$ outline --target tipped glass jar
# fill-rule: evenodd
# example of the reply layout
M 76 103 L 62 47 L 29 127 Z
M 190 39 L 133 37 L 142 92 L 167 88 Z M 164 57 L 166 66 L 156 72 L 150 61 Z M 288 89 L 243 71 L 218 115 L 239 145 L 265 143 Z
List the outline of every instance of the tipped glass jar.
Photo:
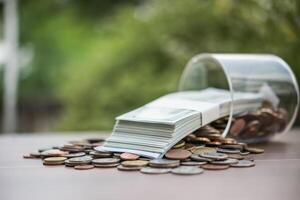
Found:
M 193 90 L 201 90 L 209 88 L 215 88 L 228 91 L 228 95 L 231 100 L 229 107 L 227 116 L 218 119 L 210 123 L 210 125 L 222 131 L 222 136 L 234 138 L 241 142 L 253 143 L 266 141 L 278 134 L 287 132 L 293 124 L 297 115 L 299 100 L 299 91 L 296 79 L 288 64 L 280 58 L 274 55 L 230 54 L 199 54 L 192 58 L 188 63 L 182 75 L 179 87 L 180 91 Z M 236 100 L 239 99 L 241 94 L 253 94 L 260 95 L 261 102 L 250 101 L 246 103 L 251 106 L 241 107 Z

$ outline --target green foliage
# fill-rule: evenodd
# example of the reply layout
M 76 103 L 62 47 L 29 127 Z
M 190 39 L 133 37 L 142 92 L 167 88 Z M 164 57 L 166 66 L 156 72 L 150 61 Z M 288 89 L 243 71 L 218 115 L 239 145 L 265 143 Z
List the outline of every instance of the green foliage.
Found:
M 178 81 L 185 64 L 194 54 L 205 52 L 273 53 L 285 58 L 300 79 L 300 60 L 298 56 L 300 49 L 299 1 L 289 0 L 285 1 L 257 0 L 242 1 L 234 0 L 213 1 L 199 0 L 156 0 L 154 1 L 143 1 L 137 6 L 131 3 L 114 6 L 114 10 L 104 15 L 90 15 L 86 18 L 80 16 L 85 13 L 78 9 L 77 3 L 88 5 L 82 1 L 74 1 L 72 7 L 68 7 L 42 19 L 36 19 L 32 26 L 33 34 L 24 31 L 25 41 L 31 41 L 36 49 L 36 58 L 30 75 L 23 79 L 22 96 L 25 98 L 29 91 L 39 91 L 47 96 L 57 98 L 62 104 L 64 108 L 58 129 L 71 130 L 82 130 L 111 129 L 114 122 L 114 117 L 122 113 L 142 105 L 163 94 L 176 90 Z

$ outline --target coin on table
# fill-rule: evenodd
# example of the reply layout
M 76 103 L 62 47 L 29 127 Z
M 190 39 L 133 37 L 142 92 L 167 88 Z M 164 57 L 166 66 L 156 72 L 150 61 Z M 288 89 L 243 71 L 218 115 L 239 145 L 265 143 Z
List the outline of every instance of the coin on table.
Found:
M 69 158 L 79 157 L 87 155 L 83 152 L 79 152 L 77 153 L 71 153 L 64 155 L 64 157 Z
M 229 158 L 225 160 L 217 160 L 210 162 L 210 164 L 219 165 L 226 165 L 235 164 L 239 162 L 239 160 L 230 158 Z
M 235 139 L 231 138 L 225 138 L 223 142 L 223 144 L 237 144 L 237 141 Z
M 201 153 L 200 156 L 206 158 L 216 160 L 224 160 L 228 158 L 228 155 L 223 153 L 206 152 L 205 152 L 203 153 Z
M 221 145 L 222 145 L 222 143 L 218 141 L 213 141 L 205 144 L 207 145 L 205 146 L 210 147 L 217 147 Z
M 120 155 L 120 158 L 123 160 L 136 160 L 140 157 L 138 155 L 130 153 L 125 153 L 127 152 L 123 153 Z
M 220 148 L 225 149 L 236 149 L 242 151 L 244 147 L 243 145 L 239 144 L 230 144 L 232 145 L 229 144 L 225 145 L 227 144 L 222 144 L 220 147 Z
M 166 158 L 174 160 L 183 160 L 190 157 L 191 156 L 191 152 L 187 150 L 181 149 L 172 149 L 168 151 L 165 155 Z
M 101 164 L 99 165 L 108 164 L 112 164 L 119 163 L 120 161 L 120 159 L 116 158 L 97 158 L 99 159 L 94 159 L 93 158 L 92 163 L 97 165 Z
M 142 167 L 137 166 L 131 167 L 127 167 L 122 165 L 118 165 L 120 166 L 117 166 L 117 169 L 121 171 L 139 171 Z
M 232 154 L 236 154 L 240 153 L 240 150 L 236 149 L 229 149 L 217 148 L 217 152 L 221 153 Z
M 230 164 L 231 167 L 243 168 L 244 167 L 251 167 L 255 166 L 255 163 L 253 161 L 247 160 L 240 160 L 239 162 L 234 164 Z
M 201 156 L 196 154 L 192 154 L 190 158 L 192 159 L 190 160 L 201 162 L 211 162 L 212 160 L 212 159 L 201 157 Z
M 164 174 L 168 173 L 173 169 L 167 168 L 157 168 L 147 167 L 143 167 L 143 169 L 142 167 L 140 171 L 141 173 L 150 174 Z
M 95 167 L 100 168 L 113 168 L 119 166 L 119 163 L 115 163 L 113 164 L 93 164 Z
M 25 159 L 29 159 L 36 158 L 38 157 L 35 157 L 29 154 L 24 154 L 23 157 Z
M 241 150 L 240 155 L 245 156 L 250 154 L 250 152 L 246 151 L 242 151 Z
M 185 161 L 180 163 L 182 164 L 180 165 L 185 166 L 200 166 L 208 163 L 204 161 L 200 162 L 201 161 Z
M 180 167 L 172 169 L 171 172 L 171 173 L 179 175 L 194 175 L 203 173 L 204 170 L 198 167 L 188 166 L 180 166 Z
M 251 147 L 246 147 L 245 150 L 251 153 L 256 154 L 264 153 L 264 149 L 257 148 Z
M 206 170 L 224 170 L 229 168 L 231 166 L 227 165 L 216 165 L 210 164 L 206 164 L 201 166 L 200 167 Z
M 131 161 L 123 161 L 121 164 L 126 167 L 143 167 L 147 165 L 148 165 L 149 161 L 141 160 L 133 160 Z
M 41 156 L 41 153 L 37 152 L 33 152 L 29 154 L 31 157 L 37 158 L 41 158 L 42 154 Z
M 92 165 L 78 165 L 74 167 L 74 169 L 81 170 L 87 170 L 92 169 L 95 167 Z
M 149 164 L 151 167 L 166 168 L 172 168 L 176 167 L 180 165 L 180 161 L 179 160 L 175 160 L 161 159 L 153 159 L 155 160 L 151 160 L 150 159 Z
M 242 155 L 238 154 L 228 154 L 228 158 L 236 159 L 239 160 L 243 160 L 244 158 Z
M 91 155 L 95 158 L 105 158 L 112 157 L 112 153 L 110 152 L 97 150 L 95 151 L 91 151 L 90 154 Z
M 209 147 L 205 147 L 201 146 L 200 147 L 196 147 L 191 150 L 192 153 L 198 155 L 202 154 L 200 153 L 209 152 L 216 152 L 216 148 Z
M 201 143 L 205 144 L 210 142 L 211 140 L 209 138 L 205 137 L 197 137 L 195 138 L 190 141 L 197 143 Z
M 90 156 L 83 156 L 79 157 L 76 157 L 68 159 L 68 160 L 70 163 L 81 164 L 85 164 L 89 163 L 94 159 Z
M 51 150 L 47 150 L 42 152 L 41 153 L 40 155 L 44 157 L 57 157 L 66 156 L 64 155 L 68 154 L 68 152 L 62 151 L 58 149 L 49 149 Z
M 182 140 L 180 141 L 171 148 L 176 149 L 181 148 L 185 146 L 185 142 L 186 141 Z
M 65 157 L 49 157 L 47 158 L 46 158 L 43 160 L 43 164 L 46 165 L 60 165 L 64 164 L 64 163 L 66 159 Z

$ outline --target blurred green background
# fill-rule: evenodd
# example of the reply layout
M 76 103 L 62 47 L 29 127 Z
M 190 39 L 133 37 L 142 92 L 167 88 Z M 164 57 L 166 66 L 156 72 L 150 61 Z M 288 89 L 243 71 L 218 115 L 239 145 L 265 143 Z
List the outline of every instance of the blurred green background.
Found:
M 20 46 L 31 50 L 33 58 L 21 71 L 19 86 L 19 132 L 42 131 L 94 130 L 111 130 L 114 123 L 114 119 L 117 115 L 142 105 L 166 93 L 177 90 L 179 78 L 186 63 L 193 55 L 204 52 L 261 53 L 271 53 L 276 54 L 286 60 L 300 79 L 300 2 L 296 0 L 273 1 L 269 0 L 120 0 L 49 0 L 45 1 L 33 0 L 19 0 L 20 30 Z

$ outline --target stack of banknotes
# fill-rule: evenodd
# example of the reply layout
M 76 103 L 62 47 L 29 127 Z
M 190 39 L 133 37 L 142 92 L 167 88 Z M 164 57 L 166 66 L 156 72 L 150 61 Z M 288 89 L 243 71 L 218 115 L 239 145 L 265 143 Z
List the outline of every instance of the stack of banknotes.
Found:
M 103 146 L 97 148 L 100 150 L 118 152 L 128 152 L 152 158 L 160 158 L 174 145 L 183 138 L 194 131 L 205 125 L 222 117 L 227 116 L 231 113 L 234 114 L 255 110 L 261 106 L 263 98 L 259 93 L 253 93 L 237 92 L 231 93 L 226 90 L 214 88 L 208 88 L 200 91 L 181 91 L 165 95 L 139 108 L 117 117 L 115 126 L 112 133 Z

